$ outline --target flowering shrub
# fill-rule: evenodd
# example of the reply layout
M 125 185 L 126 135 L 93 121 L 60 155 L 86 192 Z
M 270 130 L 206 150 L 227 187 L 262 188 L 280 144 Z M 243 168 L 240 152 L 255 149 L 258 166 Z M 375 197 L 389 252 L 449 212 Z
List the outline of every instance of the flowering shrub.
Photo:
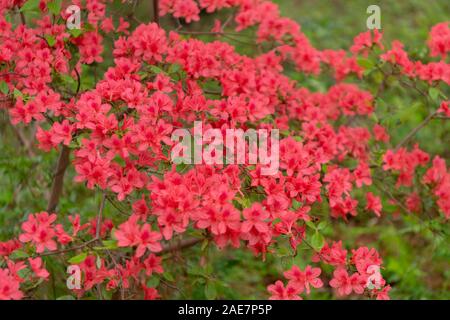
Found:
M 320 50 L 313 46 L 295 21 L 280 15 L 277 5 L 267 0 L 158 0 L 159 16 L 168 16 L 177 23 L 175 28 L 164 27 L 156 16 L 151 22 L 141 22 L 131 15 L 114 22 L 110 0 L 71 1 L 83 11 L 80 29 L 66 29 L 66 1 L 4 0 L 0 2 L 0 97 L 13 125 L 34 127 L 36 142 L 41 152 L 60 152 L 46 211 L 27 214 L 16 237 L 0 243 L 0 299 L 19 299 L 28 297 L 55 274 L 65 283 L 67 265 L 79 266 L 82 286 L 66 291 L 79 297 L 138 298 L 154 299 L 171 297 L 162 286 L 170 287 L 177 276 L 166 271 L 167 264 L 176 260 L 182 250 L 194 246 L 200 247 L 200 266 L 205 266 L 209 246 L 224 250 L 250 250 L 258 260 L 281 255 L 295 257 L 301 250 L 308 249 L 309 259 L 291 265 L 266 288 L 269 299 L 303 299 L 316 290 L 331 290 L 337 297 L 364 296 L 376 299 L 389 299 L 390 284 L 382 277 L 383 259 L 375 248 L 357 244 L 346 249 L 341 240 L 346 234 L 323 235 L 337 223 L 382 219 L 386 215 L 384 204 L 400 214 L 421 216 L 428 214 L 436 223 L 445 224 L 450 216 L 450 172 L 442 156 L 428 154 L 413 142 L 415 133 L 433 119 L 450 117 L 449 100 L 445 93 L 450 83 L 450 23 L 442 22 L 431 29 L 428 41 L 430 60 L 422 61 L 411 58 L 401 42 L 384 43 L 381 30 L 366 31 L 356 36 L 349 50 Z M 222 165 L 174 165 L 169 156 L 174 144 L 170 136 L 176 128 L 191 128 L 194 121 L 203 121 L 203 126 L 222 130 L 260 128 L 280 130 L 280 169 L 276 175 L 261 175 L 262 164 Z M 430 115 L 396 145 L 392 145 L 389 130 L 380 123 L 376 111 L 389 81 L 398 81 L 418 92 L 429 108 Z M 68 214 L 58 209 L 65 171 L 68 166 L 75 169 L 75 183 L 97 191 L 101 199 L 96 214 Z M 312 91 L 285 72 L 288 68 L 306 77 L 324 76 L 331 85 L 324 91 Z M 231 15 L 224 21 L 217 19 L 209 31 L 190 31 L 189 24 L 217 11 L 225 11 Z M 217 289 L 212 278 L 200 272 L 198 283 L 204 285 L 206 298 L 216 298 Z M 246 40 L 255 48 L 252 56 L 240 54 L 236 47 Z M 99 73 L 94 84 L 83 82 L 84 75 L 91 72 Z M 377 92 L 366 89 L 375 74 L 379 85 Z M 201 34 L 215 37 L 214 41 L 202 41 Z M 389 184 L 386 177 L 395 177 L 395 183 Z M 104 59 L 112 54 L 112 63 Z

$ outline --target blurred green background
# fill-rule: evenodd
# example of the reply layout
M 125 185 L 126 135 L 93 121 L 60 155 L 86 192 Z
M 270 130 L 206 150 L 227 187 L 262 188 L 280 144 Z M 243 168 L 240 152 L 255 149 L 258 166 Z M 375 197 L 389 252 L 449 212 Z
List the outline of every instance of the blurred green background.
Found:
M 382 219 L 375 219 L 364 212 L 347 224 L 340 220 L 330 220 L 326 205 L 316 206 L 313 212 L 329 223 L 323 234 L 328 238 L 337 240 L 342 239 L 347 249 L 362 245 L 377 247 L 384 260 L 383 275 L 392 286 L 391 295 L 392 299 L 450 299 L 450 254 L 447 223 L 442 219 L 436 221 L 412 215 L 399 217 L 394 214 L 394 209 L 387 204 L 387 199 L 383 199 L 385 210 Z M 375 3 L 381 7 L 381 20 L 385 45 L 396 39 L 401 40 L 414 58 L 428 59 L 425 42 L 430 28 L 438 22 L 450 20 L 450 1 L 423 1 L 419 0 L 399 1 L 277 0 L 282 14 L 298 21 L 314 46 L 320 49 L 349 49 L 355 35 L 366 30 L 367 6 Z M 170 276 L 152 279 L 154 285 L 158 285 L 164 298 L 190 298 L 263 299 L 267 298 L 266 286 L 283 277 L 281 273 L 295 263 L 303 268 L 310 260 L 311 251 L 303 244 L 295 257 L 281 244 L 265 262 L 246 251 L 233 249 L 220 251 L 213 246 L 190 249 L 172 258 L 175 263 L 169 262 L 164 265 Z M 36 156 L 30 158 L 18 136 L 33 137 L 33 128 L 11 127 L 6 111 L 0 109 L 0 241 L 4 241 L 19 233 L 20 225 L 28 213 L 45 210 L 47 193 L 50 188 L 54 168 L 57 158 L 57 152 L 45 153 L 35 150 Z M 427 107 L 417 94 L 406 89 L 394 82 L 384 94 L 383 99 L 377 103 L 377 117 L 390 131 L 394 145 L 413 128 L 418 125 L 437 104 Z M 83 217 L 93 217 L 97 210 L 99 198 L 97 193 L 73 182 L 74 173 L 71 167 L 65 179 L 65 187 L 58 211 L 65 215 L 72 213 L 81 213 Z M 435 120 L 415 136 L 424 150 L 444 157 L 450 166 L 450 121 Z M 69 294 L 65 288 L 64 271 L 61 261 L 45 258 L 47 265 L 54 275 L 50 282 L 42 286 L 36 296 L 53 299 Z M 315 90 L 326 90 L 334 81 L 329 77 L 306 77 L 288 69 L 287 74 L 299 80 L 300 84 Z M 193 30 L 209 30 L 215 18 L 225 19 L 227 11 L 215 15 L 203 14 L 201 21 L 185 28 Z M 136 17 L 143 22 L 149 21 L 151 12 L 150 1 L 140 2 Z M 311 299 L 335 299 L 328 287 L 312 291 Z M 90 69 L 83 77 L 82 89 L 88 89 L 93 86 L 95 76 Z M 112 205 L 107 205 L 105 215 L 116 221 L 123 220 Z M 115 9 L 124 15 L 131 10 L 131 5 L 115 1 Z M 252 54 L 252 49 L 230 40 L 241 53 Z M 162 24 L 166 29 L 175 28 L 175 23 L 170 18 L 162 18 Z M 111 62 L 110 50 L 104 54 L 107 64 Z M 366 89 L 373 91 L 377 84 L 369 82 Z M 448 87 L 441 86 L 440 90 L 449 96 Z M 386 177 L 385 184 L 394 182 Z M 327 282 L 329 274 L 321 277 Z M 99 72 L 106 67 L 98 66 Z M 213 38 L 201 37 L 207 41 Z

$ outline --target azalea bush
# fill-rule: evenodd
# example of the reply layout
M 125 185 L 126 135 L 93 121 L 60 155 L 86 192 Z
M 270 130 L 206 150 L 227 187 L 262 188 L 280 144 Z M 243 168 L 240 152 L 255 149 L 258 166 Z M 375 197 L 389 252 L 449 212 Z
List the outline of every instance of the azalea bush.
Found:
M 417 293 L 426 285 L 413 282 L 422 277 L 429 288 L 437 288 L 431 297 L 448 298 L 448 220 L 450 216 L 449 125 L 450 113 L 450 21 L 442 21 L 432 26 L 419 48 L 407 50 L 401 40 L 385 41 L 383 30 L 362 30 L 345 49 L 316 48 L 296 21 L 281 14 L 277 4 L 264 0 L 172 0 L 123 2 L 106 0 L 0 0 L 0 97 L 3 122 L 1 163 L 2 191 L 0 225 L 0 299 L 130 299 L 219 298 L 322 299 L 346 298 L 375 299 L 404 298 L 404 288 Z M 191 130 L 196 120 L 206 128 L 279 130 L 279 170 L 273 175 L 262 175 L 263 164 L 176 164 L 170 156 L 175 145 L 171 133 L 180 128 Z M 67 22 L 72 19 L 69 5 L 80 7 L 80 27 L 69 28 Z M 423 255 L 423 265 L 413 258 Z M 20 148 L 21 157 L 11 157 Z M 425 264 L 426 274 L 418 272 Z

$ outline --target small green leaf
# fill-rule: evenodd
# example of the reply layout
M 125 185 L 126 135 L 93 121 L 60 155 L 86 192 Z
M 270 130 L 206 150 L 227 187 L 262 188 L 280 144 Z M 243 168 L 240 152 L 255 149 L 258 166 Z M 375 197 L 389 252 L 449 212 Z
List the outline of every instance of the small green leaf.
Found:
M 121 167 L 125 167 L 126 163 L 124 159 L 119 155 L 117 155 L 114 157 L 114 161 L 120 165 Z
M 366 69 L 371 69 L 375 66 L 374 62 L 366 58 L 358 58 L 357 61 L 358 65 Z
M 157 66 L 153 65 L 151 65 L 150 68 L 153 73 L 157 74 L 161 73 L 165 73 L 164 70 L 163 70 Z
M 21 91 L 15 88 L 13 92 L 14 98 L 23 97 L 23 95 Z
M 251 200 L 245 197 L 243 198 L 236 198 L 236 201 L 240 204 L 241 204 L 243 208 L 247 208 L 251 206 Z
M 188 165 L 184 163 L 179 163 L 181 164 L 177 164 L 176 167 L 176 171 L 180 173 L 184 172 L 188 166 Z
M 0 92 L 6 95 L 7 93 L 8 95 L 9 89 L 8 84 L 4 81 L 2 81 L 4 80 L 0 81 Z
M 87 253 L 85 252 L 82 253 L 73 257 L 68 260 L 69 263 L 73 264 L 77 264 L 83 262 L 87 257 Z
M 174 282 L 175 280 L 174 276 L 169 272 L 164 272 L 163 275 L 163 277 L 167 280 L 171 282 Z
M 208 300 L 214 300 L 217 296 L 217 292 L 216 285 L 212 282 L 207 282 L 205 286 L 205 295 Z
M 27 268 L 23 268 L 25 269 L 20 269 L 17 273 L 19 277 L 23 279 L 27 278 L 30 274 L 31 273 L 29 269 Z
M 10 256 L 10 258 L 15 260 L 16 259 L 24 259 L 29 257 L 29 255 L 25 252 L 21 250 L 15 250 Z
M 276 218 L 272 221 L 272 225 L 275 225 L 283 221 L 282 220 L 281 218 Z
M 159 284 L 160 282 L 160 278 L 158 277 L 153 277 L 149 279 L 146 284 L 147 287 L 151 287 L 156 288 Z
M 430 96 L 433 100 L 437 100 L 440 94 L 440 90 L 436 88 L 432 87 L 431 87 L 428 92 Z
M 81 29 L 70 29 L 69 32 L 70 33 L 72 37 L 76 38 L 80 36 L 83 32 Z
M 50 35 L 45 35 L 45 38 L 49 46 L 52 47 L 54 46 L 56 42 L 56 38 L 54 36 Z
M 317 250 L 323 249 L 322 248 L 324 244 L 324 238 L 321 233 L 317 232 L 315 232 L 312 237 L 311 240 L 311 245 Z
M 211 275 L 213 272 L 213 265 L 211 263 L 207 263 L 209 264 L 205 264 L 207 265 L 203 267 L 205 271 L 205 272 L 207 275 Z
M 310 228 L 315 230 L 316 228 L 315 224 L 311 221 L 307 221 L 305 222 L 308 227 L 310 227 Z
M 62 0 L 54 0 L 48 3 L 47 2 L 47 7 L 49 10 L 49 12 L 55 15 L 59 15 L 61 11 Z
M 277 252 L 278 256 L 282 257 L 285 256 L 290 256 L 291 254 L 290 250 L 288 250 L 290 249 L 284 246 L 277 248 Z
M 102 240 L 103 246 L 104 248 L 109 249 L 114 249 L 118 248 L 118 245 L 116 240 L 104 240 L 103 242 Z
M 26 11 L 30 11 L 37 10 L 39 7 L 40 0 L 28 0 L 20 9 L 19 11 L 21 12 Z
M 201 251 L 204 251 L 207 247 L 209 243 L 208 239 L 206 239 L 202 242 Z
M 89 31 L 87 32 L 92 31 L 96 30 L 96 29 L 92 24 L 88 23 L 87 23 L 85 24 L 84 25 L 84 30 Z
M 294 210 L 298 210 L 302 205 L 301 202 L 297 201 L 298 200 L 293 199 L 292 203 L 292 207 Z
M 178 72 L 181 68 L 181 66 L 180 65 L 175 63 L 175 64 L 170 65 L 169 70 L 168 68 L 168 73 L 174 73 Z
M 187 273 L 188 271 L 188 274 L 196 276 L 200 276 L 204 277 L 205 275 L 205 271 L 198 266 L 197 265 L 193 265 L 189 267 Z
M 327 226 L 327 222 L 325 221 L 321 221 L 317 226 L 317 230 L 322 230 Z

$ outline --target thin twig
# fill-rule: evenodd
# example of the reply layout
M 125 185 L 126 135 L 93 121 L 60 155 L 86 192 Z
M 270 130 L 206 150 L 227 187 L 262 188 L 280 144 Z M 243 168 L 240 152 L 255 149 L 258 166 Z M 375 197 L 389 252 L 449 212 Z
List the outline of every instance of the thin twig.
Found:
M 100 234 L 101 226 L 100 226 L 104 208 L 105 206 L 106 194 L 104 191 L 97 216 L 96 236 L 92 239 L 79 245 L 64 249 L 46 252 L 37 255 L 38 257 L 41 256 L 46 256 L 60 254 L 67 253 L 75 250 L 82 249 L 99 240 L 100 240 Z
M 432 119 L 436 120 L 450 120 L 450 117 L 442 116 L 437 116 Z
M 18 138 L 25 149 L 29 157 L 32 158 L 36 156 L 35 152 L 33 151 L 31 142 L 27 139 L 24 133 L 20 127 L 16 126 L 13 125 L 12 127 Z
M 170 252 L 181 250 L 194 246 L 204 240 L 203 238 L 193 238 L 191 239 L 183 240 L 176 244 L 165 246 L 160 253 L 163 254 Z
M 379 185 L 376 183 L 374 183 L 374 186 L 379 190 L 384 193 L 401 208 L 405 213 L 409 215 L 411 213 L 407 207 L 394 196 L 391 192 L 380 185 Z
M 47 212 L 51 213 L 54 212 L 59 202 L 60 197 L 62 192 L 64 180 L 64 175 L 69 163 L 70 154 L 70 150 L 68 146 L 63 145 L 58 160 L 57 166 L 54 177 L 50 196 L 47 207 Z
M 99 239 L 94 238 L 90 240 L 79 245 L 64 249 L 51 251 L 46 252 L 36 255 L 36 257 L 50 256 L 53 255 L 62 254 L 85 248 L 87 246 L 97 241 Z
M 103 192 L 99 210 L 97 218 L 96 233 L 96 239 L 100 239 L 100 235 L 102 219 L 102 216 L 105 204 L 106 196 L 106 192 Z
M 77 87 L 75 95 L 78 95 L 79 92 L 81 87 L 81 80 L 80 75 L 77 69 L 75 68 L 74 67 L 75 74 L 76 72 L 77 80 Z
M 421 123 L 404 137 L 400 143 L 395 147 L 395 151 L 398 151 L 399 148 L 405 144 L 420 130 L 424 127 L 435 117 L 438 112 L 437 110 L 428 115 L 424 120 L 422 123 Z
M 121 280 L 120 288 L 121 300 L 124 300 L 125 298 L 125 290 L 123 286 L 123 277 L 118 266 L 118 263 L 115 258 L 113 254 L 107 249 L 106 248 L 106 252 L 113 262 Z

